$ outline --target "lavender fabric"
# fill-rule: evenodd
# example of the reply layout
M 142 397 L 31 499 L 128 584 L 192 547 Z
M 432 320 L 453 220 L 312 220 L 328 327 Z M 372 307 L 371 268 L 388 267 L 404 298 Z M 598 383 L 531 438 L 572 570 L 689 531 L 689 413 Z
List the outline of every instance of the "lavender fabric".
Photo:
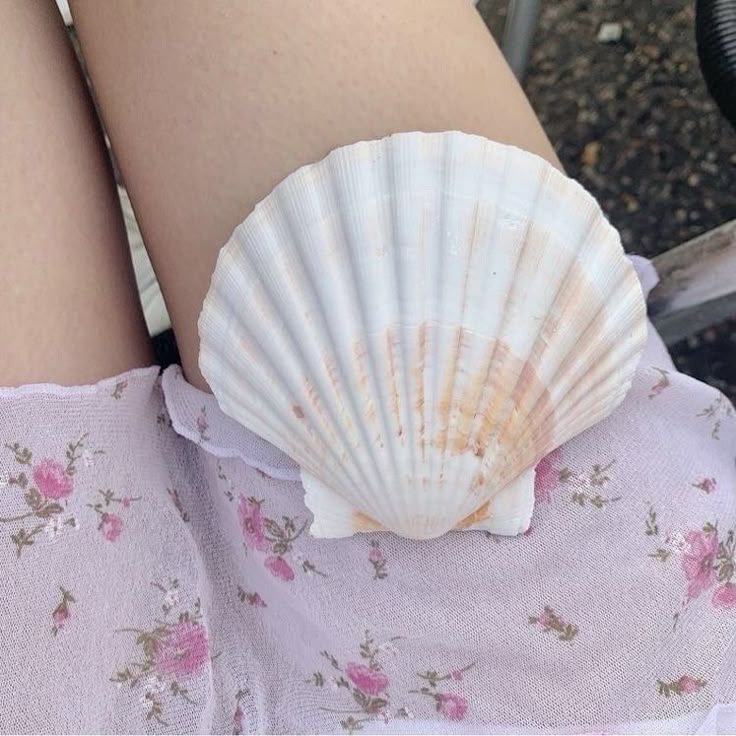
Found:
M 418 543 L 388 534 L 367 534 L 341 540 L 312 539 L 297 467 L 288 457 L 222 414 L 214 398 L 188 385 L 178 367 L 138 369 L 88 387 L 28 386 L 0 391 L 0 731 L 26 733 L 533 733 L 732 733 L 736 728 L 736 416 L 721 393 L 678 372 L 652 328 L 630 395 L 612 416 L 547 456 L 536 469 L 536 506 L 529 534 L 502 539 L 472 530 Z M 657 277 L 644 260 L 635 262 L 646 291 Z

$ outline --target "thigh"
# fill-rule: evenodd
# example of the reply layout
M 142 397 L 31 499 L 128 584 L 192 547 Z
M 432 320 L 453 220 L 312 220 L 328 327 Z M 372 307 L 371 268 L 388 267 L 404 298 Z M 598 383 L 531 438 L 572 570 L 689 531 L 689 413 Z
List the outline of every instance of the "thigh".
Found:
M 382 0 L 378 2 L 319 0 L 307 3 L 285 0 L 269 2 L 161 0 L 155 3 L 127 0 L 111 3 L 79 0 L 71 2 L 76 26 L 101 110 L 171 314 L 187 378 L 201 387 L 206 387 L 197 367 L 198 341 L 196 322 L 219 248 L 258 201 L 286 174 L 337 146 L 398 131 L 460 129 L 524 147 L 558 163 L 554 153 L 528 103 L 471 3 L 466 0 Z
M 3 102 L 0 119 L 0 281 L 3 308 L 0 317 L 0 386 L 49 381 L 64 384 L 86 383 L 150 361 L 150 349 L 137 298 L 116 191 L 99 126 L 59 15 L 52 1 L 4 0 L 0 5 L 0 98 Z

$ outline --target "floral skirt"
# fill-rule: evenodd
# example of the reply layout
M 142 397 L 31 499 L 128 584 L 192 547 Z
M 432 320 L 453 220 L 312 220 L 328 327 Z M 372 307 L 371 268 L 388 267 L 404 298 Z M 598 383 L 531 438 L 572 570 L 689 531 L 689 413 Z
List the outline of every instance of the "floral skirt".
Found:
M 736 416 L 720 392 L 677 372 L 653 329 L 629 396 L 612 416 L 546 457 L 537 468 L 536 505 L 530 532 L 518 538 L 497 538 L 482 532 L 453 532 L 432 541 L 414 541 L 376 532 L 339 540 L 313 539 L 297 466 L 289 458 L 224 415 L 213 398 L 188 385 L 177 367 L 139 369 L 87 387 L 28 386 L 0 391 L 0 732 L 30 733 L 267 733 L 732 732 L 736 729 Z

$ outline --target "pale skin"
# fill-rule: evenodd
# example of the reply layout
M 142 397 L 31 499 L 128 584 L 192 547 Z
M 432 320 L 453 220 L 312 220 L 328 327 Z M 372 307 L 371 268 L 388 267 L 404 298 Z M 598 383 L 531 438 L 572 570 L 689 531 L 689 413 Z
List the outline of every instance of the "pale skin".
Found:
M 166 300 L 188 380 L 206 390 L 198 365 L 197 320 L 219 249 L 233 230 L 278 181 L 299 166 L 318 159 L 337 146 L 401 131 L 461 129 L 533 151 L 559 167 L 553 148 L 472 4 L 463 0 L 399 0 L 217 0 L 205 3 L 198 0 L 71 0 L 72 14 L 101 113 Z M 69 385 L 89 383 L 154 361 L 137 298 L 113 177 L 95 115 L 53 0 L 3 0 L 0 7 L 0 288 L 2 300 L 0 386 L 47 382 Z

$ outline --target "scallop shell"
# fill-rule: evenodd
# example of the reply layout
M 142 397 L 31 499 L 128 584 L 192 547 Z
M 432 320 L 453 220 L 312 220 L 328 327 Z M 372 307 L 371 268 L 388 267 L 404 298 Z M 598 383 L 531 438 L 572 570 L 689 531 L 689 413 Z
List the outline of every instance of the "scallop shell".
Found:
M 624 399 L 646 338 L 645 302 L 634 269 L 625 257 L 618 237 L 590 194 L 537 156 L 471 134 L 447 132 L 399 134 L 334 150 L 322 161 L 299 169 L 280 183 L 236 230 L 221 251 L 199 321 L 201 370 L 225 413 L 287 453 L 300 464 L 306 504 L 313 513 L 312 535 L 332 538 L 383 528 L 410 538 L 433 538 L 453 529 L 480 528 L 499 534 L 518 534 L 528 528 L 534 501 L 534 466 L 545 454 L 607 416 Z

